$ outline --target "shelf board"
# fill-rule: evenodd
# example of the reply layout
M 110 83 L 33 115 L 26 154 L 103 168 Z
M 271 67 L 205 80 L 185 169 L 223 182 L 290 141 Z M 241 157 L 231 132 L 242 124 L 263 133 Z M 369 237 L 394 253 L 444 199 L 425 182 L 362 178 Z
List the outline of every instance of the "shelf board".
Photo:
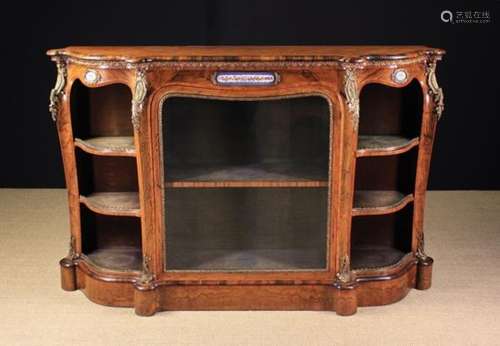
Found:
M 207 188 L 211 187 L 215 188 L 232 187 L 324 187 L 328 186 L 328 173 L 324 168 L 328 164 L 291 164 L 287 162 L 274 162 L 272 163 L 264 163 L 245 165 L 191 165 L 183 169 L 177 167 L 167 168 L 167 176 L 166 187 L 183 188 Z
M 210 249 L 192 249 L 188 247 L 175 250 L 178 253 L 185 253 L 185 256 L 177 256 L 174 261 L 166 262 L 167 270 L 220 270 L 224 271 L 233 270 L 239 271 L 276 270 L 325 270 L 325 259 L 317 249 Z
M 93 264 L 103 269 L 121 271 L 142 271 L 142 253 L 140 248 L 129 246 L 111 246 L 104 248 L 95 250 L 85 255 Z
M 98 137 L 85 139 L 75 138 L 75 146 L 91 154 L 105 156 L 125 156 L 132 157 L 136 156 L 136 151 L 134 143 L 134 136 L 109 136 L 107 137 Z
M 379 215 L 393 213 L 402 209 L 403 208 L 414 199 L 412 194 L 405 195 L 397 191 L 373 190 L 361 190 L 359 191 L 355 191 L 354 198 L 354 206 L 352 212 L 352 216 Z
M 380 156 L 394 155 L 403 153 L 408 151 L 419 144 L 419 137 L 412 138 L 408 138 L 400 136 L 372 135 L 359 135 L 358 140 L 358 144 L 357 157 Z
M 258 180 L 253 181 L 173 181 L 165 183 L 165 187 L 170 188 L 263 188 L 267 187 L 274 188 L 285 188 L 296 187 L 309 188 L 328 187 L 328 181 L 274 181 Z
M 97 213 L 106 215 L 117 216 L 131 216 L 140 217 L 140 208 L 138 194 L 137 192 L 96 192 L 98 193 L 93 193 L 87 196 L 80 196 L 80 202 L 86 205 L 91 210 Z
M 351 250 L 351 267 L 353 270 L 374 269 L 386 267 L 396 264 L 406 255 L 406 253 L 392 247 L 386 246 L 362 245 L 364 246 L 354 246 Z

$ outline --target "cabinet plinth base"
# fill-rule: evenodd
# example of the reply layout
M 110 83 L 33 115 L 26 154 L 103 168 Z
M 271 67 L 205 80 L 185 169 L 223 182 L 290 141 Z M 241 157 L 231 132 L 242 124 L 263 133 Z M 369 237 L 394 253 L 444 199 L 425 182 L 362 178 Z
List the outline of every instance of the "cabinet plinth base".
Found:
M 356 313 L 357 307 L 383 305 L 394 303 L 405 297 L 411 288 L 424 289 L 429 288 L 432 268 L 432 258 L 426 261 L 413 260 L 398 272 L 388 276 L 380 276 L 360 277 L 349 283 L 338 282 L 311 284 L 307 283 L 287 284 L 268 284 L 244 284 L 246 283 L 219 285 L 199 283 L 192 284 L 155 281 L 146 283 L 140 282 L 140 272 L 131 273 L 126 277 L 101 273 L 84 259 L 71 260 L 66 258 L 60 261 L 62 285 L 63 289 L 69 291 L 79 289 L 92 301 L 101 305 L 125 307 L 133 307 L 137 315 L 150 316 L 160 311 L 177 310 L 290 310 L 335 311 L 339 315 L 347 316 Z

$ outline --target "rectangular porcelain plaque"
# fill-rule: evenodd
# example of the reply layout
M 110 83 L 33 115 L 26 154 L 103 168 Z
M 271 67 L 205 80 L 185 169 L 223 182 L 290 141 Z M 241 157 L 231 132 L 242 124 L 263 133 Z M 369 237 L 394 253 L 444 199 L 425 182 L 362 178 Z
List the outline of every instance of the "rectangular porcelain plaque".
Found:
M 235 86 L 265 86 L 277 84 L 279 79 L 277 73 L 271 72 L 216 72 L 213 79 L 215 83 L 220 85 Z

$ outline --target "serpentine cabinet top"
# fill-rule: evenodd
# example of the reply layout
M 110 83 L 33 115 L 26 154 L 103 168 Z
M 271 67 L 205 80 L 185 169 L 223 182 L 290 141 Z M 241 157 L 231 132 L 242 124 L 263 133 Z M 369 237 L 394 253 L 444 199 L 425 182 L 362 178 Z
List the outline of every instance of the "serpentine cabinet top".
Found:
M 129 64 L 135 64 L 157 62 L 161 63 L 226 62 L 309 62 L 343 64 L 369 64 L 374 63 L 391 64 L 424 59 L 431 57 L 439 59 L 444 54 L 444 50 L 421 46 L 73 46 L 61 49 L 51 49 L 46 53 L 54 58 L 63 57 L 72 60 L 90 63 L 107 62 L 105 61 Z

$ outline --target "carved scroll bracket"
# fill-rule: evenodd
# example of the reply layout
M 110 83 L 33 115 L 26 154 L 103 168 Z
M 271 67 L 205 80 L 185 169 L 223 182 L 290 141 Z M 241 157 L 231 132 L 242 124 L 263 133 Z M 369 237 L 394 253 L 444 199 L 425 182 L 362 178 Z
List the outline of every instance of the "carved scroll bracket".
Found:
M 140 280 L 141 284 L 147 284 L 153 281 L 154 277 L 153 273 L 151 271 L 150 266 L 150 262 L 151 260 L 149 256 L 145 255 L 143 257 L 143 271 Z
M 144 106 L 144 102 L 147 94 L 147 90 L 146 71 L 143 67 L 137 70 L 136 77 L 136 81 L 132 103 L 132 115 L 131 119 L 133 126 L 136 131 L 140 131 L 140 118 L 142 114 Z
M 350 260 L 348 255 L 345 255 L 341 258 L 339 271 L 337 272 L 336 277 L 341 283 L 347 283 L 351 281 L 352 277 L 350 267 Z
M 417 243 L 417 247 L 416 256 L 420 261 L 424 261 L 429 257 L 425 254 L 424 249 L 424 235 L 422 231 L 418 236 Z
M 354 129 L 358 129 L 360 108 L 357 81 L 356 70 L 351 66 L 346 66 L 344 70 L 345 71 L 343 84 L 344 92 L 346 99 L 347 106 L 352 116 Z
M 57 65 L 57 77 L 55 85 L 50 93 L 49 100 L 49 110 L 51 114 L 52 120 L 55 122 L 60 109 L 61 99 L 64 94 L 64 89 L 66 85 L 67 71 L 66 67 L 66 63 L 62 59 L 58 59 L 56 63 Z
M 433 113 L 435 117 L 439 120 L 444 110 L 444 96 L 442 88 L 440 88 L 437 82 L 436 73 L 435 71 L 436 67 L 436 59 L 432 59 L 426 63 L 426 72 L 428 88 L 429 88 L 428 92 L 432 99 L 433 103 Z

